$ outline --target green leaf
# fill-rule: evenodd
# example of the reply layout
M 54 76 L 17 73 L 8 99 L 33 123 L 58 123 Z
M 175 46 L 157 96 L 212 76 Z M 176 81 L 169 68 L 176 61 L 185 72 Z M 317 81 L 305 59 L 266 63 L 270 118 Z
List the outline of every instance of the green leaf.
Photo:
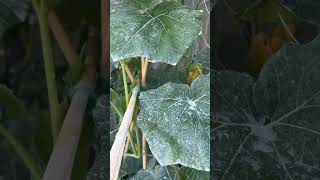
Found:
M 320 7 L 320 1 L 316 0 L 287 0 L 285 3 L 286 5 L 296 13 L 296 15 L 319 24 L 320 22 L 320 12 L 318 11 Z
M 151 151 L 159 163 L 163 166 L 174 164 L 179 164 L 200 170 L 209 171 L 210 158 L 209 151 L 209 142 L 210 138 L 209 131 L 209 114 L 210 96 L 209 89 L 210 79 L 209 74 L 196 78 L 190 87 L 184 84 L 167 83 L 156 89 L 146 91 L 141 93 L 139 97 L 140 105 L 140 113 L 138 117 L 138 124 L 145 136 Z
M 4 32 L 13 25 L 17 24 L 21 22 L 22 22 L 15 12 L 17 7 L 17 4 L 22 3 L 17 1 L 11 0 L 1 0 L 0 3 L 0 38 Z
M 142 10 L 146 10 L 152 8 L 156 5 L 157 1 L 158 0 L 124 0 L 125 3 L 130 5 L 131 6 L 135 7 Z
M 11 90 L 4 85 L 0 84 L 0 107 L 5 109 L 5 113 L 8 118 L 10 119 L 14 119 L 18 120 L 19 119 L 26 118 L 27 112 L 27 111 L 22 100 L 16 97 Z
M 171 2 L 163 2 L 152 8 L 144 8 L 146 7 L 150 7 L 150 5 L 138 5 L 134 3 L 123 3 L 111 6 L 111 36 L 111 57 L 113 61 L 117 61 L 131 57 L 145 56 L 151 62 L 162 62 L 175 65 L 186 51 L 187 49 L 197 37 L 201 31 L 201 11 L 190 10 L 179 3 L 170 1 Z M 133 1 L 138 3 L 139 1 Z
M 134 174 L 138 172 L 138 171 L 142 169 L 142 161 L 139 159 L 138 159 L 131 157 L 126 157 L 122 165 L 119 173 L 119 177 L 121 178 L 125 176 Z
M 162 63 L 154 64 L 150 65 L 147 74 L 147 84 L 146 88 L 149 89 L 154 89 L 166 83 L 166 82 L 181 83 L 187 83 L 187 72 L 185 67 L 184 66 L 183 60 L 184 59 L 180 60 L 176 66 L 174 66 Z
M 319 121 L 320 111 L 320 65 L 320 37 L 306 45 L 286 45 L 275 55 L 268 60 L 256 82 L 248 75 L 230 71 L 214 72 L 213 77 L 215 100 L 212 139 L 214 173 L 217 179 L 238 179 L 238 177 L 246 177 L 246 179 L 297 179 L 302 180 L 313 179 L 320 176 L 320 125 Z
M 172 168 L 164 166 L 159 166 L 156 162 L 154 158 L 153 158 L 149 160 L 147 169 L 145 170 L 141 170 L 131 177 L 130 176 L 129 180 L 151 180 L 168 179 L 177 179 L 177 178 L 176 174 Z
M 184 180 L 210 180 L 210 173 L 205 171 L 201 171 L 194 169 L 185 167 L 181 167 L 179 170 L 179 174 L 181 179 Z

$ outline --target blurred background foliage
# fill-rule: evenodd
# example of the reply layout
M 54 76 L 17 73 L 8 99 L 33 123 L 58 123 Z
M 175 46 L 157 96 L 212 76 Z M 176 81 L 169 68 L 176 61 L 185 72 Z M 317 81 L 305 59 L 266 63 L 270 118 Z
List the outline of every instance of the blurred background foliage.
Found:
M 0 125 L 5 128 L 20 142 L 30 155 L 32 160 L 40 167 L 42 172 L 45 168 L 52 151 L 52 143 L 47 90 L 41 44 L 38 19 L 32 6 L 31 0 L 0 0 Z M 86 46 L 88 30 L 89 26 L 100 30 L 100 0 L 94 0 L 90 1 L 82 0 L 78 1 L 70 0 L 63 1 L 59 0 L 49 0 L 49 8 L 55 11 L 78 54 L 82 54 L 81 59 L 82 61 L 86 50 Z M 105 85 L 110 82 L 106 80 L 99 80 L 97 87 L 98 90 L 95 95 L 91 97 L 87 110 L 72 174 L 72 178 L 77 180 L 86 179 L 95 159 L 95 153 L 97 150 L 98 137 L 96 128 L 93 122 L 92 110 L 95 106 L 97 96 L 106 91 Z M 30 173 L 7 141 L 0 134 L 0 179 L 9 180 L 31 180 Z M 52 36 L 52 44 L 55 67 L 56 80 L 59 98 L 59 109 L 61 122 L 62 121 L 70 103 L 70 97 L 72 90 L 74 84 L 64 79 L 65 75 L 68 71 L 68 64 L 60 48 Z
M 305 44 L 313 40 L 319 34 L 319 13 L 318 9 L 320 6 L 319 2 L 315 0 L 227 0 L 217 0 L 214 8 L 213 23 L 211 24 L 212 30 L 213 44 L 214 64 L 214 69 L 230 69 L 242 72 L 246 72 L 257 77 L 263 65 L 271 55 L 276 53 L 284 44 L 293 43 Z

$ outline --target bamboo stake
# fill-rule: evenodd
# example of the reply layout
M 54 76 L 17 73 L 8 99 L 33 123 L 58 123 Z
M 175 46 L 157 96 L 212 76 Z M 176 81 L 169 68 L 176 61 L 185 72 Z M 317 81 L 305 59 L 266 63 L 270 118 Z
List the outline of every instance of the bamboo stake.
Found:
M 146 86 L 146 76 L 148 68 L 148 62 L 146 58 L 145 59 L 144 66 L 143 67 L 142 78 L 141 82 L 143 86 Z
M 134 77 L 130 69 L 127 65 L 126 63 L 125 68 L 126 72 L 131 82 L 135 82 Z
M 76 153 L 77 147 L 81 133 L 82 125 L 86 107 L 90 91 L 76 91 L 72 98 L 72 100 L 67 113 L 57 141 L 55 145 L 42 180 L 69 180 L 71 176 L 74 159 Z M 93 51 L 97 48 L 91 46 L 94 46 L 96 41 L 90 33 L 88 44 L 89 44 L 88 55 L 86 61 L 86 70 L 82 79 L 83 82 L 86 83 L 88 87 L 94 89 L 95 85 L 95 75 L 96 71 L 95 66 L 95 56 Z
M 53 33 L 53 34 L 65 56 L 67 61 L 68 61 L 69 65 L 73 64 L 79 59 L 75 49 L 65 31 L 55 12 L 53 10 L 49 10 L 48 13 L 48 21 L 50 28 Z
M 147 159 L 146 144 L 146 140 L 144 135 L 142 135 L 142 153 L 143 165 L 143 169 L 146 170 L 147 166 Z
M 102 58 L 100 66 L 100 76 L 106 79 L 107 79 L 108 75 L 109 67 L 110 46 L 109 45 L 110 38 L 109 29 L 109 15 L 110 9 L 109 11 L 110 1 L 108 0 L 101 0 L 101 29 L 102 47 Z
M 111 149 L 110 154 L 110 179 L 113 180 L 117 180 L 122 160 L 124 152 L 125 144 L 126 139 L 128 135 L 129 127 L 131 123 L 135 105 L 137 97 L 137 95 L 139 91 L 139 85 L 138 85 L 132 90 L 132 94 L 126 111 L 122 120 L 122 122 L 119 129 L 114 142 Z
M 141 56 L 141 74 L 142 76 L 140 77 L 143 77 L 144 68 L 145 62 L 144 58 L 145 57 Z
M 141 66 L 142 76 L 141 83 L 144 88 L 146 85 L 146 77 L 148 66 L 148 62 L 146 58 L 142 57 L 141 58 Z M 146 140 L 144 135 L 142 133 L 142 157 L 143 165 L 143 169 L 146 170 L 147 166 L 147 159 L 146 144 Z

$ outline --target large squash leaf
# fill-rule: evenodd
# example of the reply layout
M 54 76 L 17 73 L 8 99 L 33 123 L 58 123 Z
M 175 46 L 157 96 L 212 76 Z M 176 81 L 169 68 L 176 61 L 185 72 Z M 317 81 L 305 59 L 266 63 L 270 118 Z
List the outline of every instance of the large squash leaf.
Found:
M 209 89 L 210 79 L 209 74 L 200 77 L 193 81 L 191 87 L 184 84 L 167 83 L 156 89 L 146 91 L 141 93 L 139 97 L 140 103 L 140 113 L 138 116 L 138 124 L 145 136 L 151 151 L 159 163 L 163 166 L 174 164 L 179 164 L 200 170 L 209 171 L 209 148 L 209 142 L 210 138 L 209 131 L 209 118 L 210 94 Z
M 315 179 L 320 176 L 320 124 L 319 120 L 320 110 L 320 38 L 304 46 L 294 45 L 284 47 L 275 55 L 268 60 L 256 82 L 248 75 L 230 71 L 214 72 L 213 76 L 215 103 L 214 107 L 213 132 L 213 168 L 216 179 L 253 179 L 297 179 L 302 180 Z
M 158 4 L 153 7 L 151 1 L 135 1 L 113 5 L 111 8 L 111 57 L 113 61 L 117 61 L 131 57 L 143 56 L 147 57 L 150 62 L 163 62 L 169 64 L 176 65 L 179 60 L 188 48 L 197 37 L 201 31 L 201 11 L 189 10 L 178 2 L 168 1 Z
M 148 161 L 148 165 L 146 170 L 144 170 L 142 169 L 135 174 L 128 179 L 130 180 L 150 180 L 169 179 L 177 179 L 177 175 L 172 168 L 163 166 L 159 166 L 154 158 L 153 158 Z
M 210 180 L 210 173 L 205 171 L 200 171 L 195 169 L 184 167 L 182 166 L 179 170 L 180 179 L 183 180 Z

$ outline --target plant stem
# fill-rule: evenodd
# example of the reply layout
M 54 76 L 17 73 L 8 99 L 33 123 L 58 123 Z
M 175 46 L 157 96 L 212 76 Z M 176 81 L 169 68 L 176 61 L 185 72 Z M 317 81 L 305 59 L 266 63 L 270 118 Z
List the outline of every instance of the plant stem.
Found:
M 129 100 L 129 96 L 128 87 L 126 75 L 125 66 L 125 61 L 123 60 L 120 61 L 122 72 L 123 81 L 125 92 L 126 107 L 127 105 L 128 107 Z
M 121 112 L 117 106 L 115 105 L 110 101 L 110 103 L 111 107 L 115 110 L 121 120 L 123 117 L 123 113 L 121 113 Z
M 0 133 L 7 141 L 9 143 L 20 158 L 28 169 L 29 169 L 32 176 L 35 180 L 41 180 L 41 173 L 40 169 L 36 164 L 32 158 L 31 159 L 30 155 L 25 149 L 10 132 L 0 124 Z
M 125 151 L 124 151 L 126 155 L 130 155 L 127 153 L 129 144 L 129 142 L 133 150 L 134 156 L 135 158 L 139 159 L 140 157 L 140 147 L 139 134 L 137 133 L 137 129 L 138 128 L 134 127 L 134 122 L 132 122 L 129 130 L 129 138 L 127 138 L 127 141 L 125 147 Z M 134 128 L 135 128 L 136 136 L 136 142 L 134 145 L 133 140 L 131 136 L 133 129 Z M 125 161 L 125 156 L 124 159 Z M 133 157 L 132 155 L 131 157 Z
M 97 41 L 96 34 L 94 29 L 89 29 L 88 42 L 88 53 L 84 63 L 85 64 L 85 68 L 81 82 L 83 84 L 83 88 L 80 88 L 73 94 L 71 102 L 66 115 L 58 138 L 55 144 L 54 149 L 51 155 L 44 174 L 43 180 L 69 180 L 71 177 L 77 150 L 81 134 L 83 121 L 87 106 L 89 97 L 94 91 L 96 82 L 96 62 L 97 56 L 96 52 L 97 46 L 96 47 Z
M 133 141 L 131 133 L 129 131 L 128 136 L 129 137 L 128 141 L 130 141 L 130 144 L 134 154 L 137 155 L 137 153 L 133 143 Z M 133 126 L 132 123 L 131 126 Z
M 53 142 L 55 142 L 58 135 L 59 129 L 59 121 L 58 98 L 57 89 L 56 85 L 54 67 L 53 58 L 51 44 L 49 33 L 48 18 L 48 11 L 47 2 L 46 0 L 42 0 L 40 4 L 42 5 L 40 5 L 36 3 L 38 1 L 33 1 L 34 7 L 38 13 L 40 29 L 40 33 L 41 37 L 42 47 L 44 62 L 46 79 L 48 92 L 49 103 L 51 122 L 51 127 Z

